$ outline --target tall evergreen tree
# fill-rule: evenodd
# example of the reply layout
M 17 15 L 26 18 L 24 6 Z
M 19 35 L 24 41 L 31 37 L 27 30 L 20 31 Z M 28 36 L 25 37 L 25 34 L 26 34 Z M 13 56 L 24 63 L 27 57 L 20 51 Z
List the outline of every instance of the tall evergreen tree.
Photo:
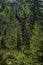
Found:
M 30 57 L 30 61 L 31 59 L 30 64 L 33 65 L 41 65 L 42 64 L 41 60 L 43 59 L 41 59 L 42 55 L 42 51 L 41 53 L 42 49 L 42 47 L 43 43 L 42 45 L 43 37 L 42 30 L 40 24 L 37 22 L 35 22 L 34 28 L 32 32 L 33 32 L 32 37 L 30 39 L 30 54 L 31 52 Z

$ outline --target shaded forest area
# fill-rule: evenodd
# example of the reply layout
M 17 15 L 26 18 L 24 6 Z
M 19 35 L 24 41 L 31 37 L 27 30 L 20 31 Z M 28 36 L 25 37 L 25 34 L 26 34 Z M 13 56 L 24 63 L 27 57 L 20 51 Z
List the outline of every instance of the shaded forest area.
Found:
M 0 0 L 0 65 L 43 65 L 43 0 Z

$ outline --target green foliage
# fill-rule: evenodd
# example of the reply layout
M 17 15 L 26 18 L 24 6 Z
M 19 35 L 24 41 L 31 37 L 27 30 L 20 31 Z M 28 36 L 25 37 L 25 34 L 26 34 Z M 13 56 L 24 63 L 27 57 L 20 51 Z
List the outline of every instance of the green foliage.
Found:
M 43 36 L 41 27 L 39 23 L 35 22 L 35 24 L 34 28 L 32 32 L 33 32 L 32 37 L 30 39 L 30 54 L 31 52 L 30 56 L 31 60 L 30 61 L 32 64 L 37 65 L 37 64 L 40 65 L 41 63 L 41 58 L 42 54 L 41 49 L 42 51 L 42 46 Z
M 36 14 L 35 10 L 36 11 L 37 10 L 33 9 L 35 5 L 34 6 L 34 1 L 32 0 L 23 0 L 23 1 L 20 6 L 17 6 L 17 3 L 16 6 L 17 7 L 14 7 L 16 0 L 4 0 L 2 1 L 4 6 L 2 8 L 2 3 L 0 3 L 0 65 L 43 65 L 43 27 L 40 23 L 40 21 L 37 22 L 36 18 L 34 17 L 37 16 L 33 14 L 35 13 Z M 23 22 L 24 28 L 23 30 L 25 30 L 25 31 L 23 31 L 24 32 L 23 36 L 25 33 L 25 32 L 26 30 L 26 32 L 27 37 L 26 37 L 28 44 L 26 43 L 27 44 L 23 44 L 23 43 L 22 39 L 23 41 L 21 26 L 22 22 Z M 19 18 L 23 20 L 22 21 L 21 23 L 21 21 L 20 21 L 16 18 L 16 14 L 17 14 L 21 17 Z M 12 8 L 11 6 L 13 2 L 14 2 L 14 4 Z M 40 18 L 42 18 L 41 15 Z M 43 23 L 42 20 L 41 22 Z M 17 1 L 18 3 L 18 0 Z M 24 24 L 25 22 L 25 25 Z

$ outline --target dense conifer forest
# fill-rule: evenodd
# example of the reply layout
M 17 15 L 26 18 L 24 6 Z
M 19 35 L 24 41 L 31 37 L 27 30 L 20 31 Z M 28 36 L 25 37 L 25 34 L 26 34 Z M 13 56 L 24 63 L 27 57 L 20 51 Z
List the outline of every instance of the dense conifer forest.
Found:
M 0 65 L 43 65 L 43 0 L 0 0 Z

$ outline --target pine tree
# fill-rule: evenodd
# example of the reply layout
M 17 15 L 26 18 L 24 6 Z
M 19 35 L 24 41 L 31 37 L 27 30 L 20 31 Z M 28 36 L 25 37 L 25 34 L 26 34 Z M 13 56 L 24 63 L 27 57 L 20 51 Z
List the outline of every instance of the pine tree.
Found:
M 43 40 L 43 36 L 40 24 L 37 22 L 35 22 L 34 28 L 32 32 L 33 32 L 32 37 L 30 39 L 30 58 L 31 62 L 30 60 L 30 65 L 41 65 L 42 61 L 41 63 L 42 51 L 41 53 L 42 49 L 42 44 L 43 46 L 42 42 Z

